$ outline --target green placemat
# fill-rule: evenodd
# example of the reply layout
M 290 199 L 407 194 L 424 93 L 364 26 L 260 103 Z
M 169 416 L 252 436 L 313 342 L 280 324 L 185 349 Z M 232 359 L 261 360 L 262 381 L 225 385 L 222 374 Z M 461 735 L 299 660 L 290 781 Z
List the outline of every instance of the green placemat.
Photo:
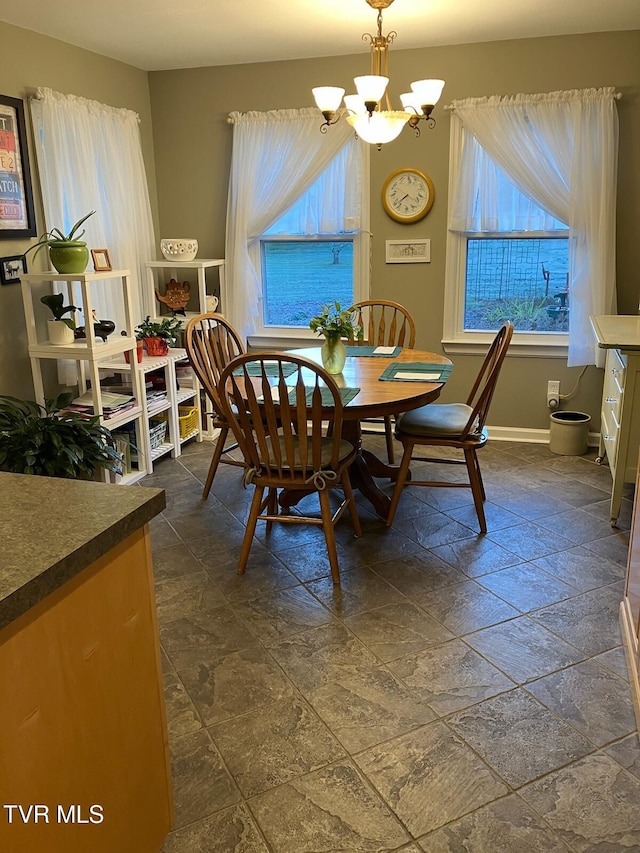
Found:
M 386 367 L 382 374 L 379 376 L 379 380 L 406 381 L 446 382 L 454 365 L 449 364 L 431 363 L 410 363 L 394 362 Z
M 374 352 L 379 347 L 366 345 L 358 346 L 346 346 L 347 356 L 352 357 L 377 357 L 390 358 L 397 357 L 403 348 L 399 346 L 394 347 L 392 351 L 388 353 L 384 353 Z
M 343 405 L 347 404 L 356 397 L 360 390 L 360 388 L 354 387 L 339 388 Z M 334 398 L 329 388 L 325 387 L 321 387 L 322 402 L 323 406 L 334 406 Z M 307 405 L 310 405 L 314 388 L 307 388 L 306 399 Z M 292 396 L 293 397 L 292 402 L 295 402 L 295 391 Z
M 298 365 L 285 363 L 281 365 L 276 362 L 270 363 L 267 361 L 263 362 L 266 376 L 277 378 L 280 374 L 280 365 L 282 369 L 282 376 L 287 377 L 296 371 Z M 242 367 L 240 367 L 233 371 L 233 375 L 243 375 L 243 367 L 246 368 L 247 374 L 252 377 L 258 377 L 262 375 L 261 365 L 258 363 L 247 363 Z

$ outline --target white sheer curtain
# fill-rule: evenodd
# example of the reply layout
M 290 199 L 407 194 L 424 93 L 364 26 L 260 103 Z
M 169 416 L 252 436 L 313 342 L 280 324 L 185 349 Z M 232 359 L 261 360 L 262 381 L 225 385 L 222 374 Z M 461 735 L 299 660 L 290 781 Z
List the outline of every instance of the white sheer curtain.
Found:
M 224 313 L 244 338 L 255 331 L 261 293 L 258 238 L 277 222 L 316 181 L 353 137 L 353 130 L 345 123 L 339 123 L 326 135 L 319 132 L 319 112 L 314 108 L 231 114 L 233 125 L 233 147 L 227 212 L 225 290 Z M 358 230 L 360 213 L 360 193 L 348 190 L 348 230 Z M 305 228 L 313 229 L 319 223 L 323 228 L 331 223 L 318 222 L 315 215 L 307 211 Z M 360 161 L 354 154 L 344 162 L 354 168 Z
M 552 217 L 569 225 L 569 255 L 570 297 L 568 366 L 578 366 L 597 363 L 596 347 L 589 323 L 589 315 L 616 313 L 615 272 L 615 223 L 618 129 L 614 88 L 605 88 L 544 94 L 470 99 L 453 103 L 453 123 L 462 122 L 453 132 L 463 132 L 463 161 L 450 218 L 451 230 L 493 230 L 490 218 L 485 218 L 477 202 L 478 185 L 488 190 L 494 178 L 489 158 L 502 170 L 519 190 Z M 478 143 L 490 157 L 483 159 L 479 154 Z
M 47 231 L 56 226 L 64 232 L 91 209 L 97 213 L 87 220 L 85 238 L 89 248 L 108 248 L 113 269 L 129 269 L 131 273 L 134 321 L 138 323 L 153 310 L 144 289 L 144 261 L 155 257 L 155 244 L 151 211 L 139 133 L 139 117 L 129 109 L 119 109 L 73 95 L 67 95 L 41 87 L 31 102 L 31 109 Z M 116 297 L 108 286 L 93 286 L 92 298 L 100 317 L 116 322 L 116 335 L 125 327 L 120 286 Z

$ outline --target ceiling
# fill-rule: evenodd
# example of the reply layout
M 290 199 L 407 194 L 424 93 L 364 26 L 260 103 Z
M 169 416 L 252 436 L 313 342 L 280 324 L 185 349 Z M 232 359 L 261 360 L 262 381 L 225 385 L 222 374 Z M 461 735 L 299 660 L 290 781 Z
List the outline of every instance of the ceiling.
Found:
M 108 0 L 104 2 L 73 0 L 45 3 L 41 0 L 0 0 L 0 19 L 149 71 L 350 54 L 368 50 L 359 37 L 376 29 L 376 12 L 362 0 L 179 0 Z M 383 13 L 383 31 L 396 30 L 398 34 L 396 49 L 604 31 L 640 29 L 640 0 L 453 0 L 399 0 Z

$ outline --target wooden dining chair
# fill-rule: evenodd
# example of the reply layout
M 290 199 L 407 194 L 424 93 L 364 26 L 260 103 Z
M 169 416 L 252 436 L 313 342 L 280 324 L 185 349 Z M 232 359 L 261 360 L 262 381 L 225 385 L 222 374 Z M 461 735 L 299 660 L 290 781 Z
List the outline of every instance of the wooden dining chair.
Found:
M 221 372 L 230 361 L 246 351 L 237 330 L 219 313 L 203 313 L 191 319 L 185 330 L 185 344 L 192 367 L 210 402 L 213 411 L 208 412 L 212 419 L 212 428 L 220 430 L 208 472 L 203 492 L 204 500 L 208 497 L 219 463 L 243 466 L 243 461 L 224 457 L 238 447 L 237 442 L 225 447 L 229 431 L 229 425 L 223 413 L 218 388 Z
M 361 340 L 350 340 L 348 345 L 389 346 L 414 347 L 416 333 L 414 321 L 407 309 L 398 303 L 386 300 L 367 300 L 354 304 L 351 309 L 354 313 L 355 321 L 363 331 L 363 336 Z M 385 415 L 384 420 L 387 455 L 390 464 L 394 464 L 395 458 L 393 442 L 393 415 Z
M 386 524 L 390 526 L 394 519 L 404 485 L 461 488 L 471 488 L 481 533 L 487 533 L 487 528 L 483 505 L 486 497 L 476 451 L 487 443 L 488 436 L 485 424 L 501 368 L 513 335 L 513 325 L 507 321 L 498 332 L 484 360 L 466 403 L 430 404 L 402 414 L 397 420 L 395 436 L 403 444 L 403 454 Z M 466 464 L 470 482 L 407 480 L 411 461 L 421 461 L 451 464 Z M 413 455 L 415 447 L 452 447 L 463 451 L 464 459 L 450 459 L 426 457 Z
M 255 487 L 238 566 L 238 574 L 244 574 L 258 520 L 266 520 L 268 532 L 274 522 L 317 524 L 323 527 L 333 582 L 339 585 L 339 571 L 334 526 L 348 507 L 356 537 L 362 533 L 349 475 L 349 468 L 356 455 L 356 447 L 342 438 L 343 406 L 339 389 L 334 380 L 323 368 L 308 359 L 282 353 L 250 353 L 236 357 L 222 372 L 219 385 L 227 392 L 221 397 L 223 415 L 233 432 L 244 457 L 245 483 Z M 294 514 L 278 514 L 278 489 L 301 493 L 318 492 L 321 518 Z M 345 495 L 338 508 L 332 512 L 329 492 L 340 488 Z M 334 428 L 328 436 L 330 422 Z

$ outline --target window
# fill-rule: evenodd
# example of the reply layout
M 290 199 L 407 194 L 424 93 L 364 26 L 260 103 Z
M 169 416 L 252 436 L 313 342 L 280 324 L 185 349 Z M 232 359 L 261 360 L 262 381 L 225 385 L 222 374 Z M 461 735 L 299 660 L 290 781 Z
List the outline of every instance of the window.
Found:
M 472 98 L 452 103 L 449 200 L 444 337 L 445 348 L 452 351 L 480 351 L 502 319 L 510 318 L 517 329 L 511 346 L 521 354 L 567 356 L 567 366 L 597 365 L 599 356 L 589 320 L 591 315 L 615 313 L 615 210 L 618 125 L 613 88 Z
M 308 328 L 310 319 L 317 314 L 322 305 L 336 300 L 346 307 L 354 302 L 353 247 L 353 235 L 337 234 L 315 238 L 293 237 L 264 237 L 261 242 L 263 289 L 262 319 L 264 327 L 295 327 Z
M 455 161 L 456 173 L 451 185 L 457 188 L 449 202 L 453 211 L 448 243 L 447 266 L 447 306 L 445 318 L 445 338 L 449 342 L 487 343 L 505 320 L 510 319 L 521 342 L 566 346 L 571 304 L 569 282 L 569 230 L 567 225 L 546 212 L 523 194 L 516 187 L 481 148 L 476 140 L 461 134 L 463 143 Z M 471 185 L 460 189 L 461 182 L 471 176 Z
M 466 261 L 464 273 L 464 300 L 463 331 L 493 331 L 506 320 L 512 320 L 516 332 L 555 333 L 567 334 L 568 330 L 569 294 L 568 237 L 550 232 L 541 233 L 466 234 Z
M 272 225 L 259 239 L 261 286 L 260 308 L 256 334 L 251 336 L 252 344 L 266 343 L 273 338 L 305 339 L 318 337 L 309 329 L 309 320 L 318 313 L 322 305 L 336 301 L 345 307 L 368 296 L 368 232 L 364 232 L 365 222 L 352 230 L 354 209 L 366 216 L 363 200 L 357 197 L 363 192 L 359 169 L 353 169 L 354 157 L 358 156 L 358 147 L 348 144 L 336 156 L 329 167 L 289 210 Z

